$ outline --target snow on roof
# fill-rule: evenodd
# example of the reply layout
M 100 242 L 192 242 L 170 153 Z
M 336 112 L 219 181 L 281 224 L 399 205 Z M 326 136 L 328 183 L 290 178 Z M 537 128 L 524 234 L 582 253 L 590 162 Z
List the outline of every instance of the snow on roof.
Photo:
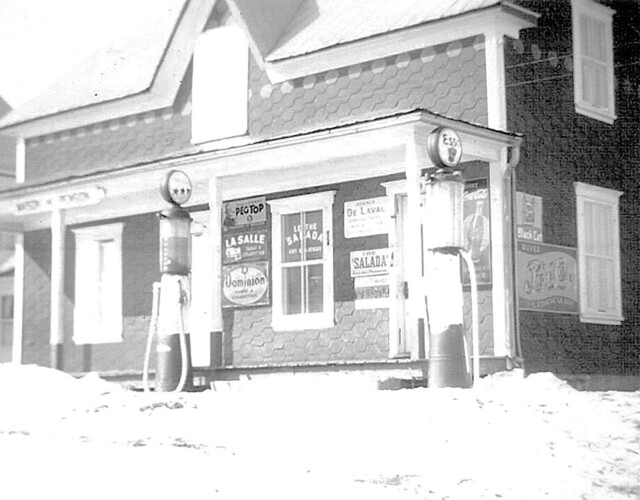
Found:
M 101 21 L 85 11 L 70 22 L 63 10 L 49 21 L 69 37 L 75 37 L 71 43 L 78 47 L 77 54 L 83 54 L 83 58 L 75 58 L 62 48 L 56 55 L 62 65 L 71 61 L 75 64 L 68 67 L 67 71 L 33 98 L 24 102 L 0 120 L 0 127 L 11 125 L 73 109 L 100 103 L 140 93 L 150 87 L 187 0 L 154 0 L 141 3 L 136 2 L 135 7 L 124 1 L 108 3 L 110 21 L 121 19 L 121 26 L 111 26 L 111 35 L 105 34 L 92 39 L 87 35 L 87 26 Z M 30 25 L 31 19 L 16 8 L 13 12 L 9 11 L 12 23 L 22 23 L 22 30 L 29 33 L 30 45 L 47 44 L 46 36 L 38 36 L 39 30 L 33 31 Z M 33 68 L 30 61 L 25 61 L 22 66 L 2 78 L 17 80 L 25 78 Z M 37 77 L 48 81 L 45 65 Z M 93 51 L 86 51 L 86 45 L 93 46 Z M 48 71 L 55 72 L 55 65 Z
M 273 61 L 304 54 L 340 44 L 429 22 L 489 7 L 501 3 L 501 0 L 395 0 L 391 2 L 387 0 L 305 0 L 278 43 L 266 59 Z

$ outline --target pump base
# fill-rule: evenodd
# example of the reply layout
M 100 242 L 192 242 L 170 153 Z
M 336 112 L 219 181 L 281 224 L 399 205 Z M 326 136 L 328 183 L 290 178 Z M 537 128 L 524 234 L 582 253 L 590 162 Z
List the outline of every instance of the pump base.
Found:
M 468 388 L 471 386 L 471 378 L 466 365 L 466 361 L 464 341 L 464 335 L 462 325 L 450 325 L 442 332 L 432 332 L 430 336 L 430 350 L 428 372 L 428 386 L 439 388 L 449 387 Z
M 167 392 L 176 390 L 180 382 L 182 371 L 182 357 L 180 339 L 180 334 L 175 334 L 158 336 L 156 350 L 157 356 L 155 392 Z M 181 390 L 186 391 L 193 389 L 193 377 L 191 355 L 190 335 L 185 335 L 187 351 L 187 371 L 185 383 Z

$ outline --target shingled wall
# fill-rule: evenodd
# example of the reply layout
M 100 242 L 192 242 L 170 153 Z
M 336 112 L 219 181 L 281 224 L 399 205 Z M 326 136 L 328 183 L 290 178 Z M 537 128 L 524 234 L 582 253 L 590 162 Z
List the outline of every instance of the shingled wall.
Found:
M 359 118 L 373 117 L 418 108 L 423 108 L 455 118 L 486 125 L 486 96 L 484 66 L 484 46 L 481 39 L 468 39 L 461 41 L 393 56 L 274 85 L 270 84 L 265 73 L 260 70 L 254 59 L 250 57 L 249 110 L 249 135 L 257 139 L 301 132 L 310 129 L 335 126 Z M 95 124 L 27 140 L 27 184 L 40 184 L 55 180 L 131 167 L 164 158 L 193 153 L 199 149 L 190 143 L 191 109 L 190 97 L 191 71 L 189 67 L 173 107 Z

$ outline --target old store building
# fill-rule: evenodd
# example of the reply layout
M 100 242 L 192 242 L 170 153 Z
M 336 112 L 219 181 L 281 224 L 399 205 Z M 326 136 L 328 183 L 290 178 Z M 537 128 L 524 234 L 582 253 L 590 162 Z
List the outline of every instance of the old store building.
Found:
M 637 159 L 637 107 L 639 83 L 629 56 L 635 43 L 631 29 L 638 10 L 622 2 L 606 2 L 623 14 L 590 0 L 547 2 L 468 1 L 436 2 L 425 9 L 423 2 L 296 0 L 161 0 L 139 23 L 137 31 L 97 53 L 40 97 L 0 118 L 0 133 L 16 138 L 16 182 L 0 194 L 0 228 L 17 233 L 14 335 L 21 362 L 56 366 L 65 370 L 135 373 L 141 369 L 151 312 L 152 284 L 159 279 L 157 212 L 165 207 L 157 187 L 169 170 L 182 169 L 192 180 L 192 298 L 189 325 L 194 366 L 225 372 L 269 367 L 354 366 L 417 368 L 428 340 L 429 316 L 424 294 L 437 309 L 439 290 L 452 286 L 463 290 L 461 309 L 467 331 L 471 328 L 469 277 L 461 273 L 462 284 L 438 281 L 424 258 L 422 235 L 434 230 L 435 221 L 423 219 L 421 177 L 435 168 L 426 151 L 429 135 L 444 126 L 460 136 L 465 183 L 464 222 L 478 281 L 481 365 L 484 372 L 507 368 L 523 359 L 529 370 L 638 372 L 638 344 L 633 329 L 640 276 L 635 269 L 635 176 L 627 176 Z

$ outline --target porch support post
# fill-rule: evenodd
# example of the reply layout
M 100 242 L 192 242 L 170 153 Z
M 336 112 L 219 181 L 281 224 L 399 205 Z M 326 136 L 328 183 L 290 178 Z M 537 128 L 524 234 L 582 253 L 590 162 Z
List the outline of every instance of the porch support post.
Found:
M 224 362 L 223 350 L 224 340 L 222 306 L 222 250 L 221 246 L 222 226 L 222 183 L 220 177 L 212 177 L 209 181 L 209 212 L 210 252 L 212 293 L 211 294 L 211 366 L 222 366 Z
M 50 336 L 51 359 L 50 363 L 52 368 L 62 370 L 63 364 L 64 322 L 64 271 L 65 249 L 65 240 L 66 226 L 64 218 L 64 212 L 59 209 L 54 209 L 51 213 L 51 247 L 52 251 L 51 258 L 51 293 Z
M 428 166 L 428 158 L 426 148 L 426 141 L 428 134 L 426 126 L 417 124 L 412 128 L 405 145 L 405 173 L 406 177 L 408 232 L 406 239 L 407 268 L 404 272 L 408 282 L 408 304 L 406 333 L 411 359 L 419 359 L 419 326 L 421 323 L 423 329 L 425 345 L 428 341 L 425 318 L 426 314 L 424 295 L 422 252 L 422 229 L 420 179 L 422 168 Z
M 15 233 L 14 268 L 14 310 L 13 331 L 12 362 L 16 364 L 22 364 L 23 340 L 23 328 L 24 286 L 24 264 L 25 260 L 24 245 L 24 233 Z
M 511 232 L 508 227 L 511 222 L 510 215 L 507 211 L 507 197 L 511 196 L 511 191 L 505 188 L 505 173 L 508 159 L 506 148 L 502 148 L 499 154 L 499 161 L 490 163 L 490 201 L 492 252 L 491 251 L 493 308 L 493 328 L 494 356 L 511 355 L 510 334 L 514 327 L 514 320 L 511 305 L 514 299 L 509 267 L 511 248 L 508 239 Z M 485 41 L 488 127 L 499 130 L 506 130 L 507 122 L 504 47 L 504 35 L 500 32 L 490 31 L 485 34 Z

